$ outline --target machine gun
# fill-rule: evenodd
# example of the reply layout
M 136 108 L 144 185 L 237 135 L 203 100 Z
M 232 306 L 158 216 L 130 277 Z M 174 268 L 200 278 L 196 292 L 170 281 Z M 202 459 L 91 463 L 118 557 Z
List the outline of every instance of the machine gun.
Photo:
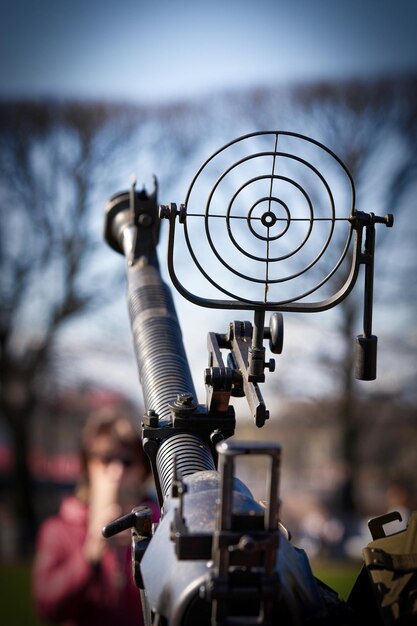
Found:
M 261 428 L 270 417 L 260 390 L 267 370 L 274 371 L 274 360 L 266 361 L 264 341 L 268 340 L 271 353 L 280 354 L 283 343 L 283 312 L 318 312 L 330 309 L 347 297 L 364 266 L 364 302 L 363 333 L 356 338 L 356 376 L 363 380 L 375 379 L 377 338 L 372 333 L 372 306 L 375 224 L 393 225 L 392 215 L 382 217 L 356 210 L 354 184 L 348 169 L 334 153 L 312 138 L 289 132 L 273 131 L 248 134 L 219 149 L 203 164 L 192 181 L 183 205 L 157 206 L 157 182 L 152 193 L 134 188 L 111 197 L 106 208 L 105 238 L 110 246 L 127 258 L 128 306 L 145 409 L 142 425 L 142 442 L 151 464 L 162 515 L 160 523 L 152 528 L 150 511 L 142 506 L 108 525 L 103 531 L 106 537 L 132 527 L 134 580 L 141 591 L 145 626 L 252 625 L 354 624 L 357 617 L 313 576 L 306 554 L 292 545 L 288 533 L 279 520 L 279 478 L 281 447 L 277 442 L 233 442 L 236 419 L 231 397 L 245 397 L 257 427 Z M 156 250 L 162 218 L 169 221 L 168 268 L 172 282 L 182 295 L 199 306 L 253 312 L 253 321 L 232 321 L 224 333 L 208 333 L 208 367 L 205 371 L 206 403 L 198 402 L 170 289 L 162 279 Z M 267 506 L 261 505 L 235 474 L 236 459 L 249 455 L 267 458 Z M 190 283 L 188 269 L 197 268 L 201 277 Z M 265 313 L 271 312 L 269 324 L 265 326 Z M 321 171 L 325 167 L 330 172 L 325 178 Z

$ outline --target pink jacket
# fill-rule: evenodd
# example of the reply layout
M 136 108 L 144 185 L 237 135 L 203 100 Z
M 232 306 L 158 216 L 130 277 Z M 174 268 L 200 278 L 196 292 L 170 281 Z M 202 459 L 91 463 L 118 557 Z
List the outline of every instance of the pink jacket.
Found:
M 130 546 L 124 547 L 117 552 L 109 548 L 104 554 L 100 566 L 96 568 L 86 561 L 82 548 L 86 536 L 88 511 L 87 507 L 74 497 L 68 497 L 62 502 L 58 515 L 47 519 L 42 525 L 38 536 L 37 551 L 33 572 L 33 597 L 40 616 L 45 620 L 67 626 L 92 626 L 96 624 L 100 626 L 141 626 L 143 623 L 139 591 L 132 580 L 131 555 Z M 146 503 L 153 512 L 154 522 L 158 519 L 157 506 L 153 503 Z

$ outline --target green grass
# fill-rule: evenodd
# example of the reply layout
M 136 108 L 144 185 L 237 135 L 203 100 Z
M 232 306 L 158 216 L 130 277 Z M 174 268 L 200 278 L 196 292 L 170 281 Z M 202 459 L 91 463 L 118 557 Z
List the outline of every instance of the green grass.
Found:
M 348 597 L 362 566 L 360 563 L 344 562 L 312 562 L 312 569 L 315 576 L 337 592 L 342 600 L 347 600 Z
M 1 624 L 5 626 L 44 626 L 44 624 L 36 618 L 32 604 L 30 586 L 31 585 L 30 576 L 31 570 L 29 564 L 0 564 L 0 616 Z

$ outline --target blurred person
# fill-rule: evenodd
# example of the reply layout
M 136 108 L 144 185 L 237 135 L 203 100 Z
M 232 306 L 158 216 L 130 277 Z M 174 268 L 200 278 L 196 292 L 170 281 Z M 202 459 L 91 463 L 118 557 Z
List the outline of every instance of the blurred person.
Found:
M 303 548 L 308 554 L 310 558 L 327 557 L 336 557 L 340 555 L 341 547 L 345 533 L 345 529 L 342 521 L 331 513 L 324 503 L 317 501 L 303 517 L 300 523 L 299 532 L 300 536 L 299 543 L 299 547 Z
M 409 517 L 413 509 L 412 482 L 406 477 L 399 475 L 392 478 L 386 490 L 385 494 L 387 511 L 395 511 L 399 512 L 402 518 L 403 526 L 406 527 L 408 522 Z
M 116 624 L 141 626 L 143 623 L 139 591 L 133 581 L 131 562 L 130 529 L 110 539 L 104 539 L 101 531 L 104 525 L 115 518 L 130 511 L 134 506 L 145 504 L 152 510 L 153 522 L 158 520 L 159 510 L 154 500 L 150 498 L 146 487 L 150 472 L 149 464 L 138 437 L 128 417 L 114 409 L 104 409 L 90 415 L 83 429 L 81 439 L 81 478 L 74 495 L 64 499 L 57 515 L 45 520 L 39 531 L 33 571 L 33 596 L 38 615 L 47 621 L 65 626 L 112 626 Z

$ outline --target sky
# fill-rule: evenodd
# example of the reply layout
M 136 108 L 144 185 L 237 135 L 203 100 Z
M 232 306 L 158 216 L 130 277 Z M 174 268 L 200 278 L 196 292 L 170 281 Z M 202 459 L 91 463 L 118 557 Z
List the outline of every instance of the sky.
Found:
M 0 0 L 0 97 L 72 97 L 94 99 L 126 100 L 136 102 L 161 102 L 203 96 L 217 90 L 272 83 L 393 73 L 417 67 L 417 0 L 212 0 L 208 2 L 193 0 Z
M 371 76 L 417 69 L 417 0 L 209 0 L 47 0 L 0 0 L 0 98 L 41 98 L 45 97 L 103 99 L 144 103 L 172 101 L 208 95 L 220 90 L 313 80 Z M 179 307 L 185 316 L 194 314 L 184 301 Z M 132 369 L 132 385 L 136 389 L 136 372 Z M 189 345 L 196 341 L 192 334 Z

